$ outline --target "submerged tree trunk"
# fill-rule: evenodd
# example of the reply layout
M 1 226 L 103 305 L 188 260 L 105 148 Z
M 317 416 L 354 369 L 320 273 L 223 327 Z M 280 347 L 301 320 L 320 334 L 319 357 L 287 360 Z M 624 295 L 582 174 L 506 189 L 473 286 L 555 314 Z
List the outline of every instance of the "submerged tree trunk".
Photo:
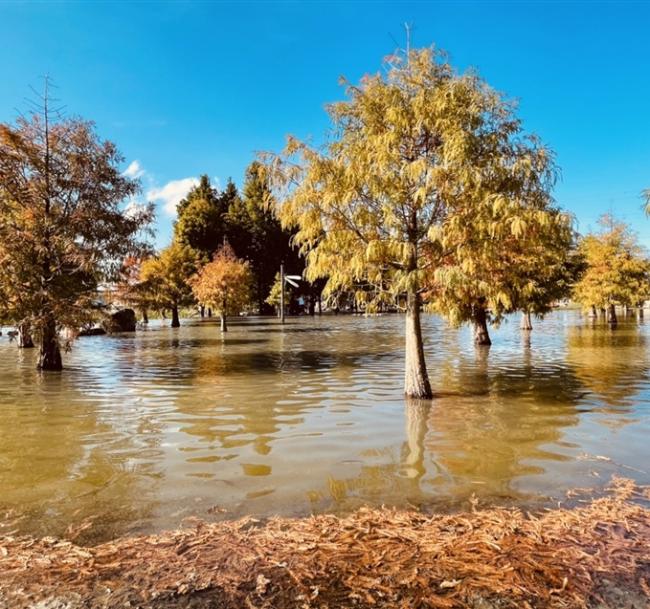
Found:
M 531 331 L 533 327 L 532 326 L 531 315 L 529 311 L 522 311 L 522 315 L 520 325 L 520 329 L 524 331 Z
M 642 305 L 637 308 L 637 320 L 639 321 L 643 320 L 644 316 L 644 312 L 643 305 Z
M 143 308 L 141 312 L 142 314 L 142 320 L 144 324 L 148 324 L 149 322 L 148 316 L 148 312 L 146 308 Z
M 56 322 L 52 317 L 46 320 L 42 329 L 40 351 L 37 369 L 47 371 L 58 371 L 62 370 L 62 360 L 58 340 L 56 326 Z
M 407 298 L 406 325 L 405 330 L 405 382 L 404 391 L 407 397 L 427 399 L 432 398 L 432 393 L 426 367 L 420 319 L 420 297 L 416 291 L 409 291 Z
M 617 317 L 616 313 L 615 306 L 614 304 L 610 304 L 608 307 L 607 315 L 607 319 L 610 324 L 617 324 Z
M 485 307 L 485 299 L 481 299 L 473 306 L 473 318 L 474 340 L 475 345 L 487 346 L 492 345 L 488 330 L 487 321 L 487 313 Z
M 212 309 L 210 308 L 208 308 L 207 311 L 208 318 L 211 318 L 212 316 Z
M 200 306 L 199 304 L 199 309 L 200 317 L 203 318 L 205 317 L 205 307 L 202 303 Z
M 34 346 L 33 340 L 30 331 L 30 326 L 26 323 L 22 323 L 18 325 L 18 348 L 33 348 Z
M 171 326 L 172 328 L 176 328 L 180 327 L 180 324 L 178 307 L 176 305 L 172 307 L 172 319 Z

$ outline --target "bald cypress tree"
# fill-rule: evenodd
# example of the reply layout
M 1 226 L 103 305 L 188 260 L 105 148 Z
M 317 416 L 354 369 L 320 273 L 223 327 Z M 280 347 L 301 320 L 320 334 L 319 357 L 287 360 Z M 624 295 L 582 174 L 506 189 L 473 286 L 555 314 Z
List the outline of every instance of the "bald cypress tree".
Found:
M 356 289 L 369 309 L 384 300 L 402 302 L 405 308 L 405 395 L 426 399 L 433 395 L 426 366 L 420 316 L 422 301 L 428 297 L 427 282 L 452 254 L 468 263 L 463 236 L 467 230 L 481 238 L 503 225 L 516 234 L 526 197 L 544 198 L 552 165 L 549 152 L 534 139 L 527 138 L 511 104 L 473 73 L 458 74 L 440 52 L 427 49 L 391 57 L 385 73 L 366 77 L 357 85 L 347 87 L 348 99 L 327 107 L 333 126 L 332 135 L 324 147 L 318 149 L 290 137 L 283 154 L 266 156 L 267 167 L 277 186 L 280 212 L 284 226 L 297 228 L 295 238 L 307 259 L 307 276 L 311 279 L 328 277 L 326 292 Z M 488 257 L 496 256 L 498 249 L 487 239 Z M 453 281 L 440 274 L 438 281 Z
M 128 205 L 128 200 L 139 192 L 139 183 L 123 174 L 120 165 L 123 159 L 114 144 L 99 138 L 91 122 L 75 118 L 62 118 L 51 110 L 47 87 L 40 107 L 29 115 L 18 119 L 14 124 L 0 124 L 0 317 L 28 330 L 39 343 L 38 367 L 43 370 L 60 370 L 63 366 L 60 342 L 60 330 L 65 328 L 74 333 L 94 317 L 97 287 L 102 283 L 115 279 L 124 256 L 138 254 L 146 250 L 147 227 L 153 216 L 152 206 Z

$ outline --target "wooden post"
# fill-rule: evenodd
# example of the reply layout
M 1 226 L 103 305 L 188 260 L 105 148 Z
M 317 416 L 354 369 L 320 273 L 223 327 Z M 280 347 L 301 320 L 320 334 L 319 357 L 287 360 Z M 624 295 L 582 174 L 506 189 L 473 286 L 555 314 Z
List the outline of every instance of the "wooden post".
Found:
M 284 266 L 285 265 L 281 264 L 280 269 L 280 280 L 281 284 L 280 301 L 280 320 L 283 325 L 285 322 L 284 299 L 284 285 L 285 281 L 284 274 Z

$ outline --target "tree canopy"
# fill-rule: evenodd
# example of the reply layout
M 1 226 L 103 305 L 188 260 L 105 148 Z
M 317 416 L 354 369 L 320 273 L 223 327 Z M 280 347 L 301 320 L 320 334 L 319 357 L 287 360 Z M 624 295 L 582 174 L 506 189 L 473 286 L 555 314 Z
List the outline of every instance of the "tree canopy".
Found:
M 386 73 L 364 77 L 358 86 L 347 85 L 348 100 L 328 105 L 334 135 L 320 150 L 290 137 L 283 154 L 263 157 L 278 189 L 281 219 L 286 227 L 296 227 L 295 239 L 307 259 L 307 278 L 328 277 L 325 293 L 366 286 L 357 292 L 370 309 L 383 299 L 406 299 L 406 337 L 405 394 L 415 397 L 430 397 L 432 393 L 426 369 L 420 324 L 421 299 L 431 293 L 427 286 L 432 280 L 446 288 L 456 280 L 450 266 L 467 274 L 477 254 L 481 257 L 477 265 L 487 272 L 512 243 L 545 222 L 554 172 L 551 153 L 535 138 L 525 136 L 513 104 L 503 98 L 474 73 L 458 74 L 442 53 L 428 48 L 389 58 Z M 483 286 L 472 293 L 473 307 L 483 306 Z M 490 281 L 489 274 L 481 275 L 482 282 Z
M 194 303 L 192 291 L 189 281 L 199 266 L 200 262 L 199 256 L 195 250 L 175 240 L 157 255 L 143 261 L 140 272 L 140 297 L 153 308 L 160 311 L 172 311 L 172 327 L 180 327 L 179 308 Z
M 535 199 L 515 196 L 510 203 L 495 197 L 492 210 L 484 208 L 485 218 L 478 217 L 479 210 L 467 208 L 468 217 L 459 216 L 457 230 L 449 231 L 440 238 L 446 254 L 426 282 L 430 290 L 427 296 L 430 308 L 444 315 L 455 325 L 468 321 L 474 324 L 476 344 L 490 344 L 487 322 L 499 323 L 505 314 L 520 311 L 542 315 L 548 312 L 554 302 L 569 295 L 574 277 L 570 253 L 575 243 L 571 217 L 554 207 L 542 188 Z M 502 205 L 510 207 L 503 218 Z
M 226 316 L 240 313 L 250 303 L 250 291 L 252 276 L 249 263 L 238 258 L 230 245 L 225 244 L 217 252 L 212 261 L 203 266 L 191 280 L 192 290 L 197 300 L 213 308 L 220 315 L 222 331 L 227 331 Z
M 139 183 L 123 174 L 120 168 L 123 159 L 114 144 L 99 138 L 91 122 L 75 118 L 61 119 L 50 112 L 46 93 L 42 108 L 28 116 L 19 118 L 14 125 L 0 123 L 0 317 L 30 328 L 40 344 L 39 368 L 59 370 L 62 366 L 58 333 L 63 326 L 75 331 L 91 317 L 96 304 L 96 292 L 99 285 L 114 278 L 124 257 L 146 250 L 147 227 L 153 216 L 152 206 L 126 205 L 138 193 Z
M 618 221 L 608 213 L 599 218 L 600 232 L 586 234 L 579 242 L 579 252 L 584 261 L 585 269 L 580 280 L 576 283 L 573 294 L 576 301 L 585 308 L 608 309 L 611 322 L 616 322 L 615 305 L 638 306 L 650 297 L 650 261 L 644 248 L 640 246 L 637 236 L 625 223 Z
M 193 248 L 206 262 L 210 260 L 215 251 L 222 245 L 228 233 L 227 214 L 229 206 L 233 197 L 232 192 L 228 197 L 213 188 L 207 175 L 202 175 L 198 185 L 192 188 L 186 197 L 177 205 L 178 217 L 174 227 L 174 238 L 181 244 Z

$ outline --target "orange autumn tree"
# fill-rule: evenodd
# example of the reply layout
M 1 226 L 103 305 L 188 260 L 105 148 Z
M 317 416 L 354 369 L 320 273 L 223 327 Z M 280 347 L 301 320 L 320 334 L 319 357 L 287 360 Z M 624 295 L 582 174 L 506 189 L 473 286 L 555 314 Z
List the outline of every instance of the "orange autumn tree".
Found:
M 211 307 L 220 314 L 222 332 L 227 331 L 227 316 L 237 314 L 243 310 L 250 301 L 252 275 L 249 263 L 236 257 L 231 245 L 225 244 L 217 252 L 211 262 L 203 266 L 191 281 L 192 290 L 197 300 Z

